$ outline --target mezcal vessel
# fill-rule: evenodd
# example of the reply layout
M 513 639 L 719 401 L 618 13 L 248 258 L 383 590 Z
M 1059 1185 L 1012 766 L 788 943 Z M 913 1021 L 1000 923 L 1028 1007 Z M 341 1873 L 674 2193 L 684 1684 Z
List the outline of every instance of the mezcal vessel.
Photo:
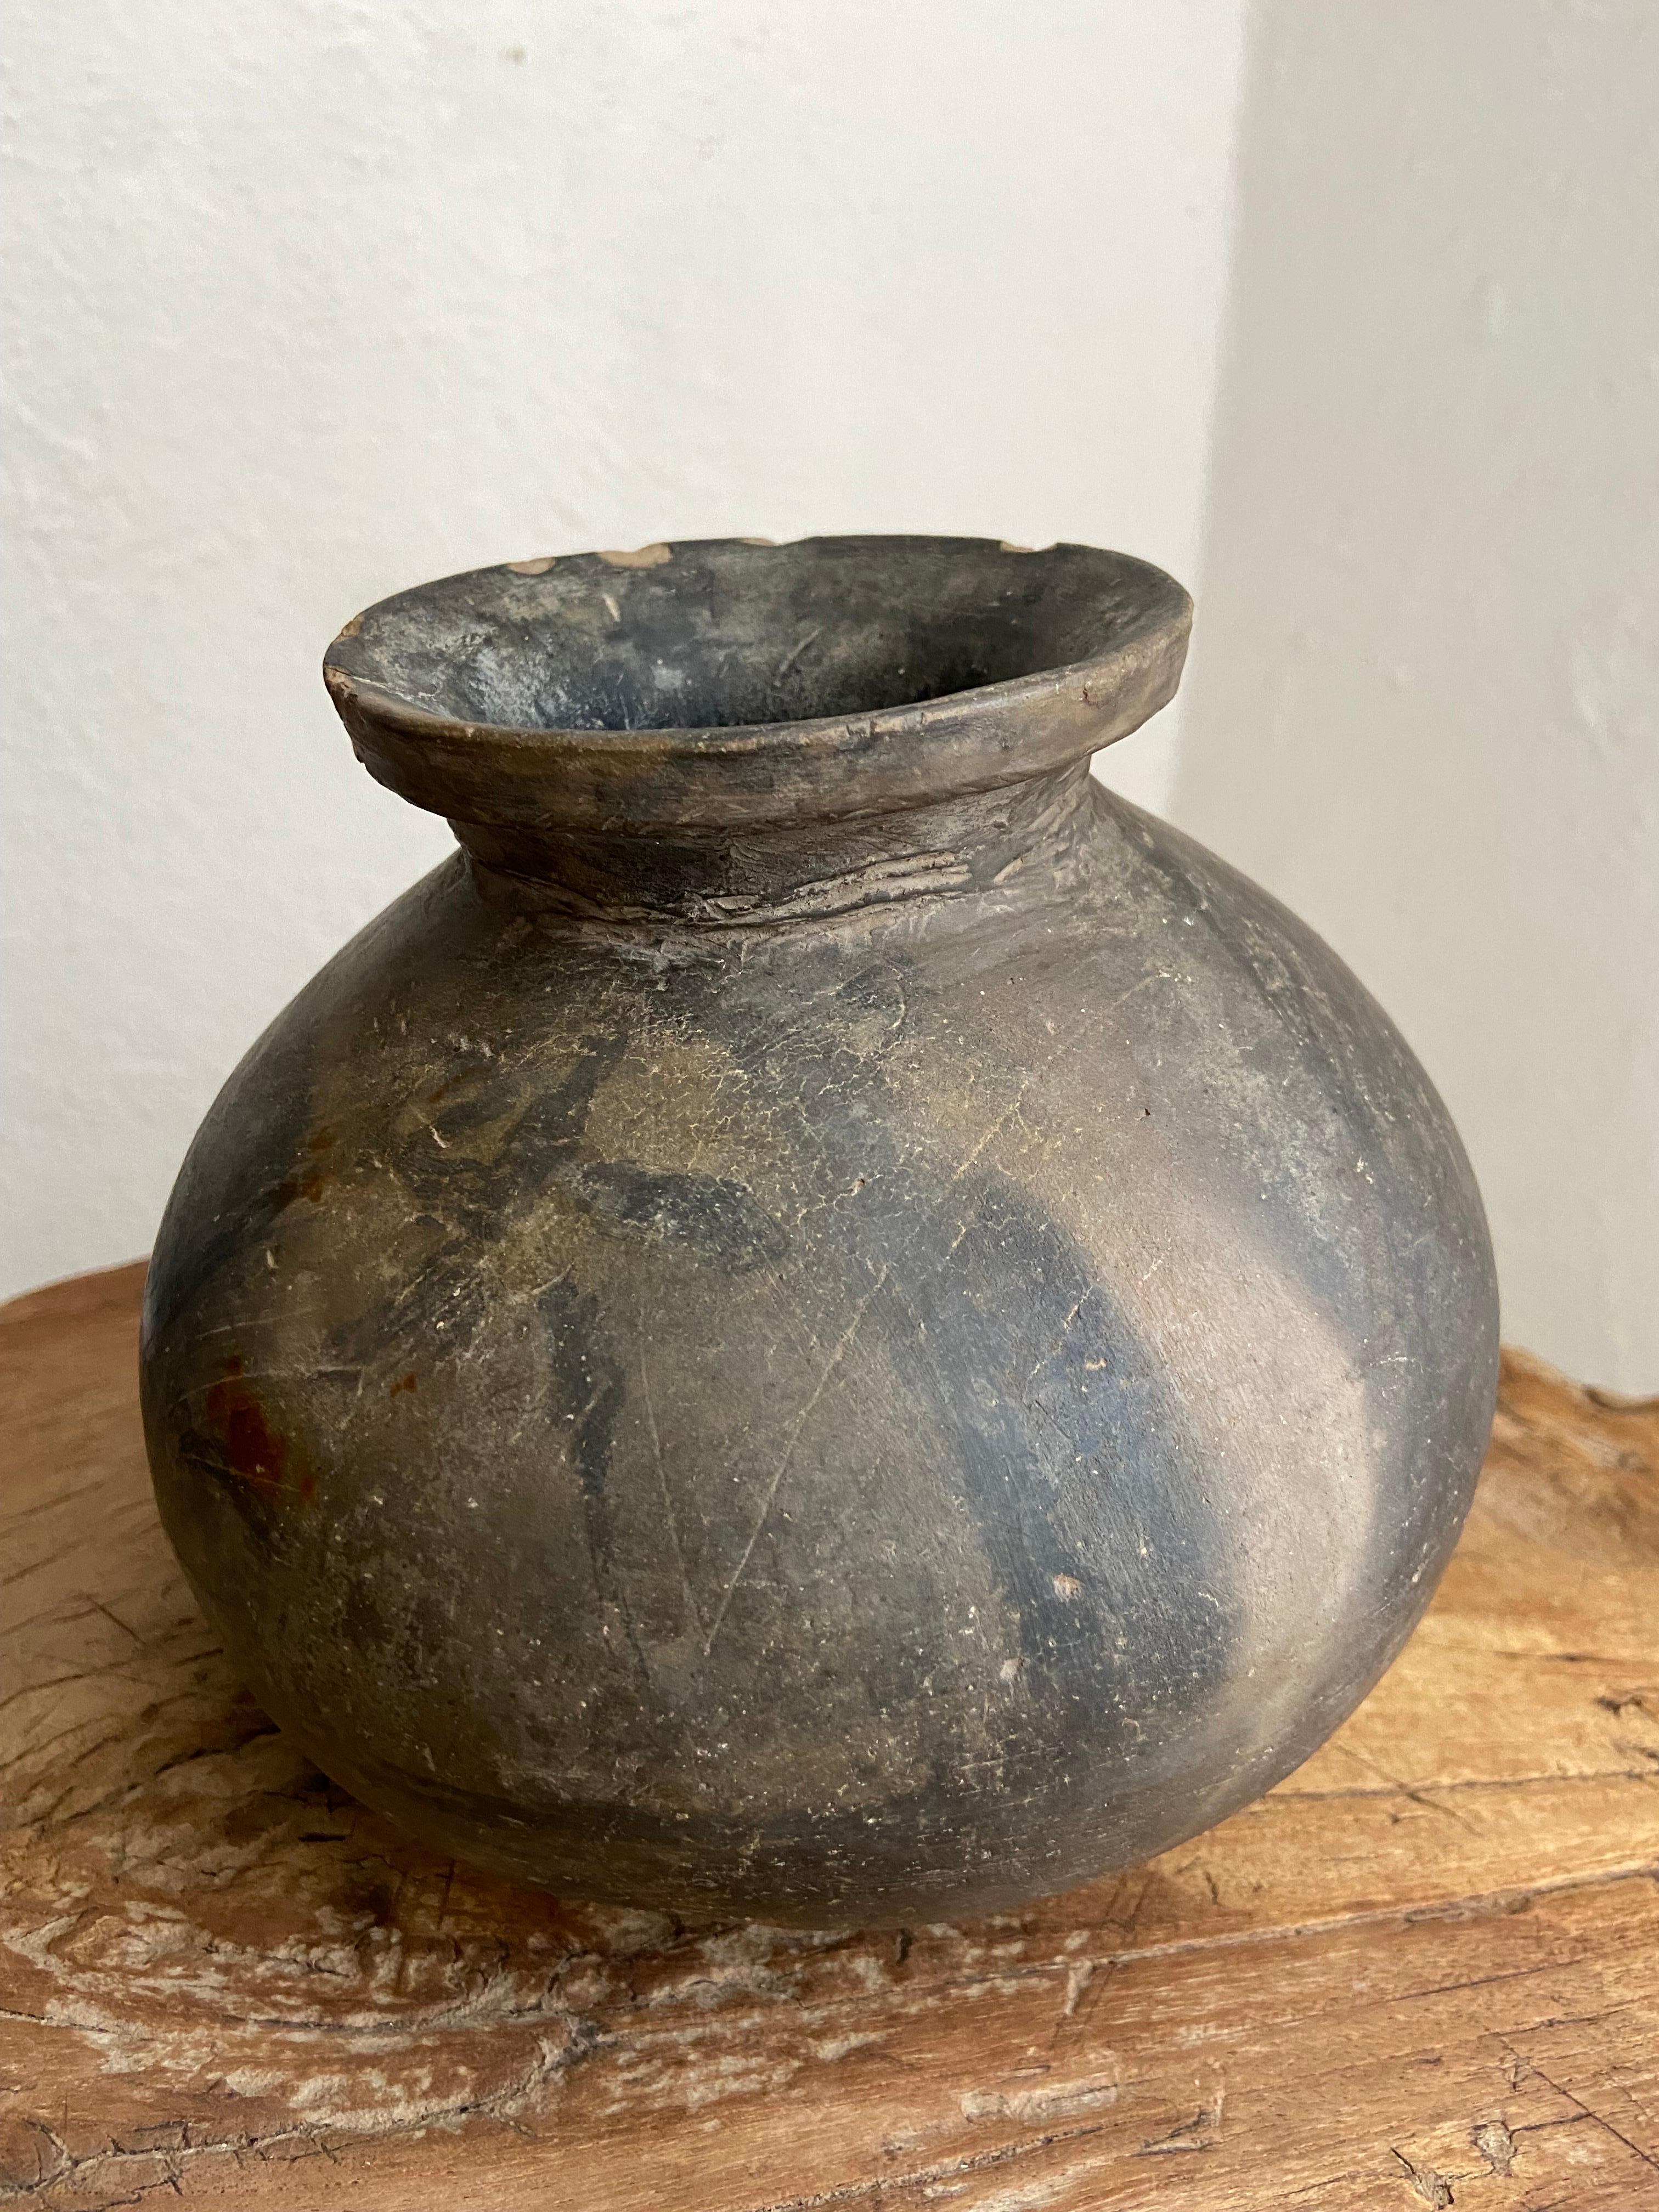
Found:
M 195 1590 L 258 1698 L 332 1776 L 442 1850 L 579 1896 L 816 1924 L 998 1909 L 1136 1861 L 1215 1822 L 1299 1764 L 1376 1680 L 1425 1606 L 1469 1502 L 1493 1407 L 1497 1299 L 1480 1201 L 1444 1109 L 1384 1014 L 1312 932 L 1208 853 L 1093 783 L 1088 758 L 1166 702 L 1177 684 L 1190 606 L 1167 575 L 1116 553 L 963 539 L 702 542 L 507 564 L 403 593 L 352 621 L 328 653 L 327 681 L 361 759 L 383 784 L 451 819 L 460 848 L 331 961 L 255 1045 L 212 1109 L 179 1177 L 151 1265 L 143 1350 L 146 1428 L 162 1516 Z

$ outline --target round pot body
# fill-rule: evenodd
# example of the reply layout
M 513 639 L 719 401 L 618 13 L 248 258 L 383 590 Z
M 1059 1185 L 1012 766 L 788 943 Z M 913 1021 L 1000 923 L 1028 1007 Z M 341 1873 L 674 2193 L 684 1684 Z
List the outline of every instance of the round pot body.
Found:
M 1090 780 L 1087 758 L 1174 691 L 1188 613 L 1178 586 L 1123 556 L 945 539 L 699 544 L 516 564 L 414 591 L 359 617 L 330 653 L 329 681 L 361 757 L 380 780 L 452 817 L 462 848 L 349 944 L 256 1043 L 209 1114 L 174 1189 L 151 1267 L 143 1351 L 147 1433 L 162 1516 L 195 1590 L 258 1698 L 337 1780 L 445 1851 L 577 1896 L 818 1924 L 998 1909 L 1140 1859 L 1216 1821 L 1297 1765 L 1378 1678 L 1426 1604 L 1469 1503 L 1493 1407 L 1497 1301 L 1480 1199 L 1445 1110 L 1387 1018 L 1319 939 L 1248 880 Z

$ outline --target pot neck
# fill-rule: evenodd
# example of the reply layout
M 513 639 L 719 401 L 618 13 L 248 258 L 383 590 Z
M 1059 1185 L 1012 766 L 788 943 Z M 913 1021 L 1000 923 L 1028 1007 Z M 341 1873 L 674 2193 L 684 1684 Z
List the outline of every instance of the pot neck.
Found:
M 624 928 L 740 931 L 826 921 L 865 908 L 998 893 L 1043 895 L 1064 877 L 1092 811 L 1087 759 L 998 788 L 868 815 L 726 830 L 607 831 L 451 822 L 481 893 L 494 904 Z

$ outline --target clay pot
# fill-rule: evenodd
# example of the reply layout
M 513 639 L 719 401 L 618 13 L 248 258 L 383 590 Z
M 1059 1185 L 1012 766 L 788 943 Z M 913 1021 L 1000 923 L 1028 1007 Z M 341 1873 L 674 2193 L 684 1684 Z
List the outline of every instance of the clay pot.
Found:
M 1297 1765 L 1376 1680 L 1425 1607 L 1468 1504 L 1494 1401 L 1496 1294 L 1480 1201 L 1447 1114 L 1389 1021 L 1316 935 L 1234 871 L 1089 779 L 1089 756 L 1163 706 L 1176 688 L 1190 606 L 1160 571 L 1090 548 L 873 538 L 694 544 L 509 564 L 405 592 L 351 622 L 328 654 L 327 679 L 361 759 L 382 783 L 452 819 L 461 848 L 349 944 L 254 1045 L 207 1117 L 173 1191 L 151 1271 L 143 1341 L 145 1419 L 161 1514 L 197 1594 L 260 1703 L 339 1781 L 447 1852 L 579 1896 L 818 1924 L 998 1909 L 1140 1859 L 1216 1821 Z

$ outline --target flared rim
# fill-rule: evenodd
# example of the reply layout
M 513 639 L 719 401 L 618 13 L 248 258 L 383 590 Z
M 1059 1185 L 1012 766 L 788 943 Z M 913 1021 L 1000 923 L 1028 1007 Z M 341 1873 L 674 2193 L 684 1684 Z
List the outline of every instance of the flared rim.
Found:
M 325 678 L 359 757 L 373 775 L 412 803 L 462 822 L 624 831 L 707 831 L 879 812 L 1010 784 L 1082 758 L 1131 732 L 1175 695 L 1192 617 L 1188 594 L 1163 570 L 1128 556 L 1065 543 L 1030 551 L 989 538 L 834 537 L 773 544 L 757 539 L 696 540 L 498 564 L 424 585 L 379 603 L 346 625 L 325 656 Z M 836 710 L 771 717 L 769 703 L 823 697 Z M 922 695 L 881 699 L 883 686 Z M 696 712 L 668 720 L 678 701 Z

